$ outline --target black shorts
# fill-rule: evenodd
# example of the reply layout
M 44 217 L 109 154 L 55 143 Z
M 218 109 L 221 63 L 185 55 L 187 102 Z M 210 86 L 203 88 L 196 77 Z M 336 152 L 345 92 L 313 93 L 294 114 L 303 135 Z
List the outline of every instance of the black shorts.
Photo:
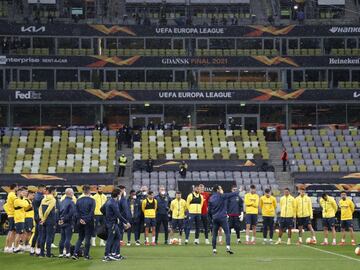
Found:
M 257 224 L 257 218 L 258 218 L 257 214 L 246 214 L 245 219 L 246 225 L 256 226 Z
M 310 217 L 304 217 L 300 218 L 297 218 L 297 225 L 302 227 L 307 228 L 309 224 L 310 225 L 311 224 L 311 220 Z
M 233 228 L 236 230 L 240 230 L 241 224 L 239 217 L 240 216 L 229 216 L 228 221 L 229 227 L 230 229 Z
M 34 226 L 34 223 L 33 218 L 26 218 L 25 221 L 25 231 L 27 232 L 31 232 Z
M 184 228 L 184 219 L 172 219 L 172 224 L 171 222 L 172 228 L 173 230 L 177 230 L 182 231 Z
M 341 228 L 346 230 L 350 230 L 348 229 L 353 228 L 353 221 L 351 220 L 342 220 L 341 223 Z
M 9 231 L 15 231 L 15 228 L 14 217 L 8 217 Z
M 294 226 L 293 218 L 280 218 L 279 224 L 280 228 L 280 229 L 284 230 L 282 229 L 292 229 Z
M 15 228 L 16 234 L 20 234 L 24 233 L 25 229 L 24 230 L 25 226 L 25 223 L 23 222 L 17 222 L 19 223 L 15 223 Z
M 144 227 L 148 228 L 155 227 L 156 225 L 156 218 L 144 218 Z
M 328 228 L 328 229 L 331 228 L 335 227 L 336 221 L 335 217 L 331 218 L 323 218 L 323 227 Z

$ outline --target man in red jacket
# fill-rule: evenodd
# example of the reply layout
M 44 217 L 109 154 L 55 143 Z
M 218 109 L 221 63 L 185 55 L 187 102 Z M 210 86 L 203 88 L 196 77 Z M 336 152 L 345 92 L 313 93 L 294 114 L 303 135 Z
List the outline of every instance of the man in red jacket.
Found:
M 200 193 L 203 197 L 203 202 L 201 219 L 204 229 L 205 238 L 205 242 L 206 244 L 210 244 L 209 240 L 208 239 L 208 230 L 209 232 L 208 225 L 208 202 L 211 195 L 207 192 L 205 192 L 205 186 L 202 184 L 199 185 L 200 191 Z
M 286 170 L 286 167 L 288 158 L 288 154 L 287 153 L 286 148 L 284 148 L 282 153 L 281 158 L 283 165 L 283 172 L 287 171 Z

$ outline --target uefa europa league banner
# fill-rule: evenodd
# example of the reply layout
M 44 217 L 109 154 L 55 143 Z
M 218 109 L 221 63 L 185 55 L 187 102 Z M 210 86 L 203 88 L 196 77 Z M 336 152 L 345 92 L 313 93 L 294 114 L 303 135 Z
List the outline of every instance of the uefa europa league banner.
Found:
M 360 26 L 349 26 L 343 25 L 339 26 L 333 25 L 302 25 L 268 26 L 259 25 L 237 26 L 193 26 L 189 27 L 185 26 L 185 20 L 177 26 L 169 26 L 165 27 L 155 26 L 133 25 L 132 26 L 122 25 L 86 24 L 64 24 L 60 23 L 42 24 L 23 24 L 4 22 L 0 22 L 0 35 L 43 36 L 65 36 L 74 37 L 78 36 L 125 37 L 182 37 L 249 37 L 279 37 L 283 36 L 296 37 L 300 36 L 309 37 L 330 36 L 328 37 L 347 36 L 355 36 L 360 34 Z

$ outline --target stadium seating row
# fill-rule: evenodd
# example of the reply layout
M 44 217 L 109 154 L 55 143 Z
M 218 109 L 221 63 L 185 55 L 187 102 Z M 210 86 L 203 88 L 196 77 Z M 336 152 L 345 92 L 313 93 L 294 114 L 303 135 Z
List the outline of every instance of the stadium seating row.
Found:
M 267 56 L 274 56 L 279 55 L 279 52 L 275 49 L 196 49 L 196 55 L 199 56 L 254 56 L 258 55 L 260 56 L 264 55 Z
M 198 84 L 198 88 L 202 90 L 224 90 L 229 89 L 233 90 L 242 89 L 262 89 L 266 88 L 275 89 L 281 89 L 283 84 L 281 83 L 283 82 L 249 82 L 243 81 L 241 82 L 201 82 Z
M 116 137 L 115 133 L 101 133 L 97 130 L 83 134 L 66 131 L 54 131 L 52 135 L 45 135 L 44 131 L 40 130 L 32 130 L 27 133 L 9 136 L 6 132 L 3 138 L 3 143 L 9 146 L 7 161 L 4 171 L 7 173 L 74 173 L 99 173 L 114 172 L 115 166 L 116 149 L 115 147 Z
M 352 56 L 352 55 L 356 56 L 360 55 L 360 48 L 355 48 L 349 49 L 351 48 L 346 49 L 342 49 L 334 48 L 336 49 L 331 49 L 331 55 L 346 56 Z
M 203 160 L 222 159 L 226 160 L 233 159 L 251 159 L 258 157 L 265 159 L 269 159 L 269 151 L 262 130 L 258 130 L 256 134 L 249 135 L 247 130 L 237 130 L 233 131 L 229 130 L 192 130 L 187 132 L 174 130 L 164 133 L 162 129 L 157 131 L 143 131 L 141 135 L 141 142 L 134 142 L 134 160 L 146 160 L 150 157 L 154 159 L 179 160 Z
M 0 17 L 7 17 L 8 15 L 8 3 L 4 1 L 1 1 L 0 4 Z
M 109 56 L 132 56 L 136 55 L 145 56 L 186 56 L 187 54 L 186 50 L 184 49 L 102 49 L 102 54 Z
M 57 90 L 80 90 L 87 89 L 95 87 L 94 86 L 92 82 L 57 82 L 56 86 Z
M 360 169 L 360 135 L 357 130 L 321 130 L 316 134 L 308 134 L 314 131 L 307 131 L 305 135 L 303 130 L 293 130 L 285 131 L 285 130 L 281 132 L 283 146 L 287 149 L 291 168 L 291 171 L 298 172 L 296 171 L 304 172 L 309 171 L 324 172 L 353 172 Z
M 353 82 L 348 81 L 344 82 L 345 81 L 339 81 L 338 86 L 338 88 L 347 89 L 353 89 L 360 88 L 360 82 L 352 81 Z
M 188 90 L 189 86 L 188 82 L 103 82 L 100 89 L 107 90 L 117 89 L 122 90 Z
M 25 89 L 30 90 L 46 90 L 47 88 L 47 82 L 42 82 L 18 81 L 11 81 L 10 83 L 9 81 L 8 89 L 11 90 Z

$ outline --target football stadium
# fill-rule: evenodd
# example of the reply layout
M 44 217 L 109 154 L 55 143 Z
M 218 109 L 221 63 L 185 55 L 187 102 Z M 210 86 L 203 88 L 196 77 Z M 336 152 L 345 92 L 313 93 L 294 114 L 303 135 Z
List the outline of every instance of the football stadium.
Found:
M 0 266 L 5 270 L 98 269 L 138 269 L 142 268 L 211 270 L 226 269 L 360 269 L 360 0 L 0 0 Z

